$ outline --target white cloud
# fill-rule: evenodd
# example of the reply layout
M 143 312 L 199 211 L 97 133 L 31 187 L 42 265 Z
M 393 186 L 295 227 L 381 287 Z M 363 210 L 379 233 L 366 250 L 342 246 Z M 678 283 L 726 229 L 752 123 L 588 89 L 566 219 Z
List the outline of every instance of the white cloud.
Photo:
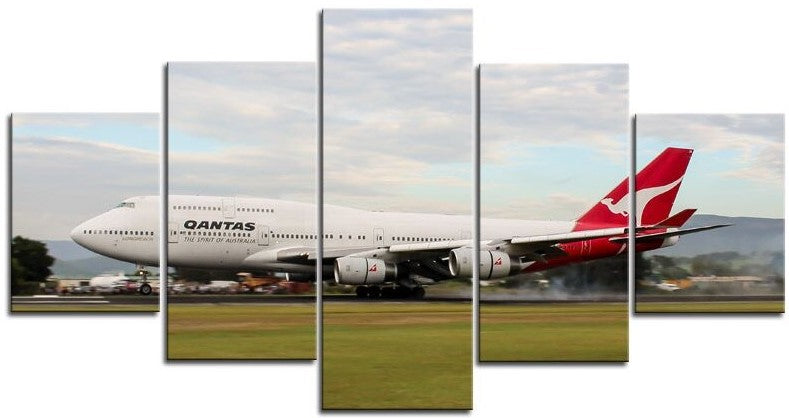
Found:
M 324 187 L 327 202 L 372 209 L 436 211 L 456 210 L 460 213 L 468 213 L 472 197 L 471 168 L 472 151 L 473 71 L 471 56 L 471 12 L 458 10 L 374 11 L 327 10 L 324 16 Z
M 779 185 L 783 185 L 784 175 L 784 115 L 770 114 L 684 114 L 643 114 L 637 116 L 637 130 L 639 139 L 655 141 L 668 145 L 680 143 L 696 149 L 695 160 L 702 156 L 723 151 L 735 153 L 737 158 L 717 173 L 723 177 L 733 177 Z
M 316 130 L 316 67 L 314 63 L 170 63 L 168 75 L 170 194 L 187 194 L 253 196 L 289 199 L 311 202 L 315 201 L 317 147 Z
M 157 153 L 109 143 L 99 143 L 78 138 L 58 137 L 27 137 L 15 136 L 13 140 L 12 157 L 12 233 L 39 239 L 68 239 L 68 234 L 76 225 L 114 206 L 123 199 L 138 195 L 157 195 L 159 191 L 159 157 Z M 157 137 L 140 140 L 158 141 Z M 149 115 L 155 119 L 157 115 Z
M 598 200 L 618 181 L 627 176 L 627 163 L 629 156 L 628 67 L 621 64 L 488 64 L 481 66 L 481 149 L 482 194 L 481 207 L 483 216 L 525 219 L 568 220 L 576 218 Z
M 53 127 L 88 127 L 96 125 L 97 123 L 112 124 L 133 125 L 146 128 L 158 129 L 159 123 L 158 115 L 147 113 L 15 113 L 12 115 L 14 127 L 33 125 Z
M 516 143 L 527 143 L 535 146 L 582 145 L 617 162 L 627 158 L 628 142 L 622 138 L 627 133 L 628 119 L 628 87 L 627 64 L 531 65 L 482 65 L 481 105 L 482 139 L 483 148 L 507 148 Z

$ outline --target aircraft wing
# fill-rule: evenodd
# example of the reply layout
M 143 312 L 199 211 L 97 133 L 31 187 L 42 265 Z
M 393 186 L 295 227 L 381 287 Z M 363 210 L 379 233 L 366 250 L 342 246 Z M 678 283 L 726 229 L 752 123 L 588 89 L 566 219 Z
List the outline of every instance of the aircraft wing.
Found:
M 544 262 L 549 258 L 566 255 L 566 252 L 561 248 L 560 244 L 599 238 L 610 238 L 624 236 L 625 240 L 628 229 L 623 227 L 616 228 L 608 228 L 553 234 L 526 236 L 516 236 L 509 238 L 499 239 L 481 243 L 481 249 L 495 249 L 503 251 L 513 256 L 517 256 L 536 261 Z
M 712 225 L 692 228 L 652 233 L 647 233 L 636 236 L 636 242 L 653 240 L 657 239 L 661 239 L 689 234 L 724 227 L 730 226 L 733 224 L 719 224 L 715 225 Z M 613 242 L 623 243 L 627 241 L 627 237 L 614 237 L 609 240 Z
M 510 244 L 515 245 L 540 247 L 545 246 L 551 246 L 557 244 L 590 239 L 607 237 L 611 237 L 627 233 L 627 228 L 608 228 L 555 234 L 528 236 L 520 236 L 513 237 L 508 240 Z
M 272 249 L 265 249 L 251 255 L 244 260 L 243 265 L 247 267 L 254 267 L 265 266 L 275 262 L 279 262 L 301 264 L 313 264 L 317 258 L 317 251 L 316 247 L 295 246 L 291 247 Z M 332 259 L 347 256 L 355 255 L 365 252 L 374 251 L 377 249 L 370 247 L 350 247 L 348 248 L 334 248 L 324 249 L 323 260 Z

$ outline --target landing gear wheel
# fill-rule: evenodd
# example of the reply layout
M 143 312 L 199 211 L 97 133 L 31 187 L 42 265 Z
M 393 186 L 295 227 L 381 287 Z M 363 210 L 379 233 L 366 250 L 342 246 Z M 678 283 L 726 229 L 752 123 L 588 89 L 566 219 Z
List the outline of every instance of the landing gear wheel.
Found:
M 368 296 L 369 292 L 368 288 L 365 286 L 357 286 L 356 289 L 356 293 L 357 297 L 362 298 L 364 298 Z
M 425 291 L 423 287 L 416 287 L 412 289 L 412 297 L 415 299 L 422 299 L 425 295 Z
M 368 294 L 369 298 L 374 299 L 380 298 L 381 294 L 381 290 L 380 287 L 376 286 L 372 286 L 368 288 L 370 289 Z
M 143 283 L 139 288 L 139 292 L 143 295 L 147 296 L 151 294 L 152 292 L 152 287 L 147 283 Z

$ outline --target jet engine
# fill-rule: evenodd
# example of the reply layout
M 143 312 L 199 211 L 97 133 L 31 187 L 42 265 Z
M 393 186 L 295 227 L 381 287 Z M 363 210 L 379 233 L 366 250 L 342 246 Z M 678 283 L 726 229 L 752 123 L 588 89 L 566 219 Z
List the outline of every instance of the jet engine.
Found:
M 397 265 L 390 263 L 386 263 L 382 260 L 377 258 L 349 257 L 340 257 L 335 260 L 334 275 L 336 283 L 340 284 L 363 285 L 381 284 L 388 280 L 392 280 L 396 278 L 397 274 Z
M 514 269 L 517 270 L 520 264 L 518 260 L 514 260 L 506 253 L 499 251 L 480 251 L 480 279 L 500 278 L 508 276 Z M 451 274 L 455 277 L 470 278 L 473 274 L 473 250 L 470 248 L 459 248 L 450 251 L 449 258 L 449 266 Z

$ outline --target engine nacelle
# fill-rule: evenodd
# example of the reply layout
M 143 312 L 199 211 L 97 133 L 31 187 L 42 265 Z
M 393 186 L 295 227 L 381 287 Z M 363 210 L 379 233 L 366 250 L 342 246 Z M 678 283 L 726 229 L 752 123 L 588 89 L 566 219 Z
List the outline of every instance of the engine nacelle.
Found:
M 349 257 L 340 257 L 335 260 L 334 275 L 336 283 L 340 284 L 363 285 L 379 284 L 384 283 L 387 279 L 391 280 L 397 277 L 397 265 L 390 263 L 386 263 L 382 260 L 377 258 Z
M 679 240 L 679 236 L 674 236 L 670 237 L 664 238 L 661 248 L 672 246 L 676 244 Z
M 511 274 L 513 268 L 518 266 L 507 253 L 499 251 L 480 251 L 480 279 L 485 280 L 485 279 L 506 277 Z M 449 266 L 452 277 L 469 278 L 473 276 L 473 250 L 469 248 L 459 248 L 451 251 L 449 257 Z

